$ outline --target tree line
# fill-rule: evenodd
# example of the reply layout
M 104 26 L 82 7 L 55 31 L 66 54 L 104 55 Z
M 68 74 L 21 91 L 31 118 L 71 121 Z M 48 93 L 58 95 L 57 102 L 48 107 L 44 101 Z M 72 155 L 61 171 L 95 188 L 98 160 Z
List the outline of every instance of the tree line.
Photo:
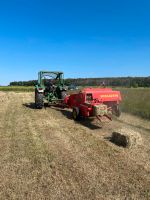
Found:
M 133 88 L 140 87 L 150 87 L 150 76 L 148 77 L 127 77 L 109 78 L 69 78 L 64 80 L 65 84 L 65 85 L 70 86 L 68 85 L 85 86 L 99 86 L 103 84 L 107 85 L 105 86 L 120 87 L 135 87 Z M 37 84 L 37 80 L 31 80 L 29 81 L 18 81 L 10 82 L 10 86 L 33 86 Z

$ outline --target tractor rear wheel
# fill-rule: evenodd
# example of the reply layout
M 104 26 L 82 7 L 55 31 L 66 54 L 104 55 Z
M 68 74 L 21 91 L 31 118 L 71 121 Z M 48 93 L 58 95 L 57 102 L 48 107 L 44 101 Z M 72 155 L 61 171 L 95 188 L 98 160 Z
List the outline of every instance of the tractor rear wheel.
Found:
M 44 104 L 44 99 L 43 101 L 44 96 L 43 93 L 41 93 L 35 92 L 35 104 L 36 108 L 41 109 L 43 108 Z
M 76 121 L 80 120 L 80 112 L 79 114 L 75 108 L 74 108 L 72 112 L 73 119 Z

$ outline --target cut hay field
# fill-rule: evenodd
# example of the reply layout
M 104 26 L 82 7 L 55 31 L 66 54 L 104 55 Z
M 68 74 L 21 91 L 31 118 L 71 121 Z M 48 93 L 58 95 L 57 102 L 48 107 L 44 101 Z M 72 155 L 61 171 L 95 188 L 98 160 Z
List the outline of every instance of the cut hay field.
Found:
M 140 118 L 124 113 L 119 120 L 114 119 L 111 123 L 101 126 L 97 121 L 83 120 L 77 123 L 71 117 L 71 112 L 67 109 L 62 110 L 58 108 L 50 107 L 40 110 L 34 109 L 34 97 L 33 93 L 27 92 L 0 92 L 0 199 L 36 199 L 69 200 L 73 199 L 86 200 L 117 200 L 131 199 L 136 200 L 150 200 L 150 122 Z M 113 131 L 122 127 L 139 132 L 142 138 L 142 142 L 140 145 L 130 149 L 117 146 L 109 141 L 109 137 Z

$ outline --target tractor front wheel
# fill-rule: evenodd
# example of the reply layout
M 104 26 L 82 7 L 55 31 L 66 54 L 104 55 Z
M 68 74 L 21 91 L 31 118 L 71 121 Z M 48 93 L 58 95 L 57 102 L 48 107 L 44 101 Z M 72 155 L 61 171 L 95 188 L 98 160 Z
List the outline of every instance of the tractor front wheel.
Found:
M 72 112 L 73 119 L 77 121 L 80 120 L 80 114 L 81 113 L 77 112 L 78 111 L 74 108 Z
M 35 104 L 36 108 L 41 109 L 43 108 L 44 104 L 44 102 L 43 97 L 44 97 L 43 93 L 41 93 L 35 92 Z

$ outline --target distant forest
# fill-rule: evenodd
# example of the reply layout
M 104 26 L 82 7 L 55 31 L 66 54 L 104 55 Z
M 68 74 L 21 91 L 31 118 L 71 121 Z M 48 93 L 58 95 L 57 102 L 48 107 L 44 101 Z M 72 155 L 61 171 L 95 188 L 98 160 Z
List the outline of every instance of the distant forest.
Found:
M 102 85 L 102 83 L 106 85 L 106 86 L 110 86 L 114 87 L 118 86 L 119 87 L 135 87 L 133 88 L 140 87 L 150 87 L 150 76 L 148 77 L 127 77 L 109 78 L 78 78 L 74 79 L 70 78 L 63 80 L 65 81 L 65 85 L 70 86 L 68 85 L 85 86 L 98 86 Z M 18 81 L 10 82 L 10 86 L 35 86 L 33 85 L 37 84 L 37 80 L 32 80 L 28 81 Z

